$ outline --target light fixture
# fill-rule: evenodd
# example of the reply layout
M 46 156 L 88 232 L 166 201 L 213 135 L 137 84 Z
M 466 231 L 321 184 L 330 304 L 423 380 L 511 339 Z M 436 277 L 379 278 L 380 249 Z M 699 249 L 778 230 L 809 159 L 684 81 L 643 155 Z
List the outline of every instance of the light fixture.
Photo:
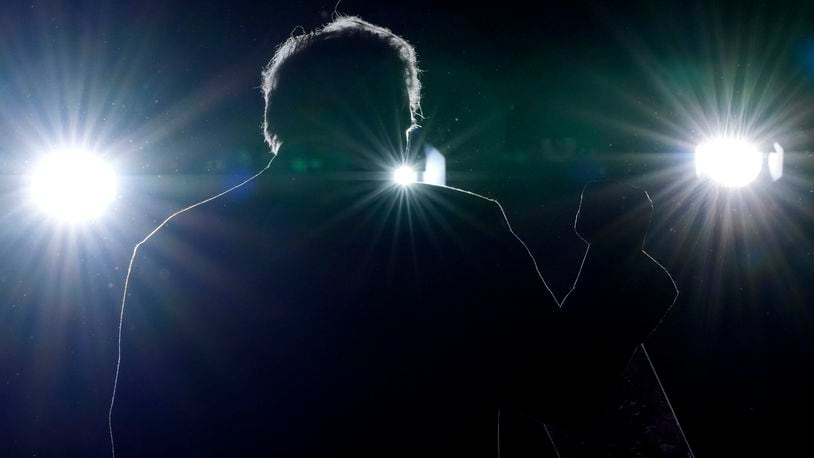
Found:
M 762 169 L 763 156 L 754 145 L 742 139 L 736 138 L 720 137 L 699 144 L 695 151 L 696 174 L 700 177 L 707 176 L 722 186 L 735 188 L 746 186 L 757 178 Z
M 393 180 L 398 184 L 402 186 L 407 186 L 417 182 L 418 176 L 416 171 L 411 167 L 407 165 L 403 165 L 394 170 L 393 175 Z
M 30 196 L 39 209 L 48 216 L 63 223 L 78 223 L 96 219 L 114 199 L 116 194 L 116 178 L 112 168 L 99 157 L 83 149 L 65 148 L 42 157 L 34 168 L 29 178 Z

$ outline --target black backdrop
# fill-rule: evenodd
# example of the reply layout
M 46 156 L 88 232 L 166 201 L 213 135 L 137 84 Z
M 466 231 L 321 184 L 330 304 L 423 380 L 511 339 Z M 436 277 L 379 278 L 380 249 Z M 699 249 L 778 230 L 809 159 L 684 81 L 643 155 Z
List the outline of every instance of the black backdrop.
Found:
M 584 246 L 570 229 L 581 185 L 597 177 L 623 178 L 649 189 L 657 209 L 649 249 L 674 273 L 681 289 L 680 301 L 647 345 L 694 449 L 699 456 L 730 456 L 773 452 L 802 443 L 812 402 L 811 288 L 812 268 L 812 172 L 809 129 L 814 72 L 814 18 L 805 2 L 761 4 L 675 2 L 525 4 L 512 1 L 483 5 L 422 1 L 400 2 L 344 1 L 338 10 L 390 27 L 417 46 L 425 86 L 423 133 L 447 156 L 449 183 L 500 198 L 519 232 L 529 240 L 555 290 L 564 294 L 576 273 Z M 329 20 L 335 2 L 56 2 L 5 2 L 0 8 L 0 156 L 2 195 L 0 343 L 0 452 L 8 446 L 11 456 L 97 456 L 106 452 L 107 405 L 114 362 L 114 334 L 124 269 L 131 246 L 172 209 L 235 182 L 260 167 L 268 158 L 260 133 L 259 71 L 277 45 L 298 25 L 309 29 Z M 82 131 L 109 153 L 124 176 L 120 197 L 104 225 L 68 231 L 48 225 L 21 205 L 25 171 L 43 144 Z M 753 125 L 770 125 L 759 140 L 780 139 L 789 151 L 784 179 L 774 184 L 766 179 L 740 193 L 715 193 L 695 182 L 691 152 L 696 140 L 717 128 L 715 113 L 727 112 L 726 99 L 749 96 L 744 109 L 759 111 Z M 736 88 L 726 93 L 724 80 Z

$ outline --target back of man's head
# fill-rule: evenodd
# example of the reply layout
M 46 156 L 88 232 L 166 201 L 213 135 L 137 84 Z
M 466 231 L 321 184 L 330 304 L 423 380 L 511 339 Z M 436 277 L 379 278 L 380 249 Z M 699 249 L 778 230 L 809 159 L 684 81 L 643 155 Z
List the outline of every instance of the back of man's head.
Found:
M 410 44 L 387 29 L 369 23 L 357 17 L 339 17 L 321 29 L 291 37 L 280 46 L 263 72 L 262 88 L 265 100 L 263 131 L 266 140 L 275 155 L 283 144 L 319 152 L 361 150 L 365 152 L 399 154 L 403 151 L 406 130 L 413 125 L 419 108 L 420 86 L 414 50 Z

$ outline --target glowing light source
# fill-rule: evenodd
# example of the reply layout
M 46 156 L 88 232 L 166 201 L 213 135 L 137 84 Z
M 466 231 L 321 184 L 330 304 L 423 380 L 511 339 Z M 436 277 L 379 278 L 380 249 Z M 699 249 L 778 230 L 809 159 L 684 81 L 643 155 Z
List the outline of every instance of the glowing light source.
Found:
M 75 223 L 92 220 L 98 217 L 113 200 L 116 194 L 116 178 L 113 170 L 98 157 L 86 151 L 74 149 L 65 149 L 45 156 L 35 167 L 30 176 L 30 187 L 31 197 L 35 204 L 47 215 L 62 222 Z
M 719 184 L 728 187 L 742 187 L 752 182 L 759 174 L 762 168 L 762 155 L 755 146 L 744 140 L 733 138 L 717 138 L 700 144 L 695 151 L 696 172 L 700 176 L 708 176 Z
M 396 169 L 393 173 L 393 179 L 396 183 L 400 185 L 405 186 L 415 183 L 417 180 L 417 172 L 410 166 L 405 165 Z

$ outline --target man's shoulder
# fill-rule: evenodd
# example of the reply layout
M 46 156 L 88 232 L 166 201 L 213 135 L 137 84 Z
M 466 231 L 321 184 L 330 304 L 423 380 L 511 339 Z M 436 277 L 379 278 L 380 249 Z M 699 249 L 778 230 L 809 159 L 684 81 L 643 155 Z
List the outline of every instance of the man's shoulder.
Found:
M 452 187 L 423 184 L 416 185 L 406 192 L 415 192 L 414 201 L 419 206 L 432 206 L 440 209 L 451 217 L 458 217 L 466 221 L 478 221 L 482 227 L 503 232 L 507 229 L 506 218 L 499 203 L 494 199 L 468 191 Z
M 429 184 L 425 183 L 417 183 L 408 188 L 408 192 L 413 190 L 422 195 L 431 196 L 437 198 L 443 198 L 462 202 L 468 205 L 489 207 L 492 208 L 497 205 L 495 200 L 485 196 L 469 191 L 453 187 Z
M 423 233 L 439 242 L 445 242 L 444 236 L 452 238 L 456 245 L 476 243 L 480 244 L 501 241 L 500 246 L 513 242 L 505 216 L 497 201 L 477 194 L 455 188 L 418 183 L 407 188 L 393 192 L 393 202 L 360 208 L 358 201 L 349 202 L 341 211 L 331 204 L 311 206 L 315 199 L 299 199 L 297 194 L 276 195 L 266 199 L 254 198 L 237 202 L 222 198 L 207 202 L 174 215 L 166 221 L 140 246 L 136 266 L 150 261 L 167 263 L 171 258 L 181 256 L 187 261 L 195 257 L 203 262 L 216 257 L 220 262 L 230 258 L 229 253 L 242 253 L 246 251 L 256 254 L 268 251 L 261 248 L 272 243 L 280 251 L 279 239 L 297 227 L 311 227 L 308 237 L 314 237 L 314 242 L 324 239 L 343 240 L 350 238 L 356 242 L 379 240 L 382 227 L 409 227 L 416 243 L 421 243 Z M 336 250 L 342 245 L 331 244 Z M 401 233 L 394 229 L 391 235 Z

